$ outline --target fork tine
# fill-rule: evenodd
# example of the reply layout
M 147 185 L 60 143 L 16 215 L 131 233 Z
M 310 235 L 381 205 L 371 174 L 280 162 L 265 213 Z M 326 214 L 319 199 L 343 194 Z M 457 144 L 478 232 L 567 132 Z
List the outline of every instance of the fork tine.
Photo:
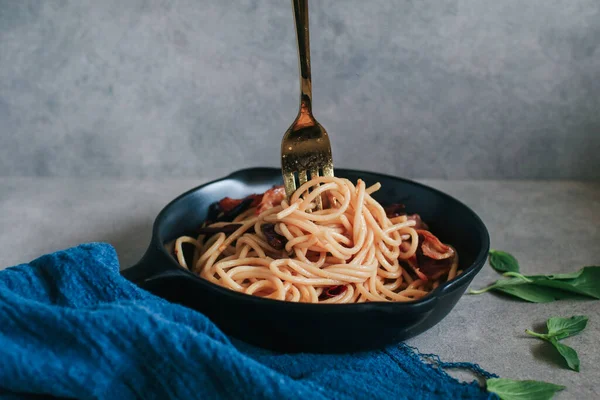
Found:
M 307 182 L 307 171 L 298 171 L 298 175 L 299 185 L 298 187 L 303 185 L 303 184 Z
M 318 177 L 319 176 L 319 172 L 318 168 L 314 168 L 310 169 L 310 179 L 314 179 Z M 315 199 L 317 211 L 318 210 L 322 210 L 323 208 L 323 204 L 321 196 L 319 196 Z
M 285 172 L 287 173 L 283 173 L 284 185 L 286 193 L 286 195 L 289 199 L 293 193 L 296 189 L 296 184 L 294 174 L 291 172 Z
M 303 184 L 307 182 L 307 171 L 298 171 L 298 175 L 299 185 L 298 187 L 302 186 Z
M 323 172 L 323 176 L 329 177 L 333 177 L 334 175 L 333 167 L 332 164 L 327 164 L 322 167 Z

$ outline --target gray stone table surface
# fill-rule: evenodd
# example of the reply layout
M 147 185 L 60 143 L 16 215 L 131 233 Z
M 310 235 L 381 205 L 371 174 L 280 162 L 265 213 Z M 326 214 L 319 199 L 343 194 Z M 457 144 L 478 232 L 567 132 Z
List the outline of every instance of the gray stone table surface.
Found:
M 568 301 L 545 304 L 522 303 L 492 294 L 477 295 L 464 296 L 453 310 L 440 324 L 408 342 L 423 352 L 439 354 L 445 361 L 467 361 L 479 363 L 483 368 L 507 378 L 543 380 L 568 386 L 567 390 L 560 394 L 559 399 L 600 399 L 600 350 L 597 346 L 600 335 L 600 303 L 593 301 L 578 302 Z M 123 268 L 132 265 L 142 255 L 149 240 L 153 219 L 163 206 L 176 195 L 207 180 L 136 180 L 33 178 L 0 178 L 0 268 L 28 261 L 42 254 L 89 241 L 105 241 L 115 245 Z M 517 257 L 525 273 L 542 273 L 574 271 L 582 266 L 600 264 L 600 184 L 557 181 L 427 181 L 425 183 L 451 194 L 473 208 L 483 219 L 490 231 L 492 247 L 509 251 Z M 578 373 L 563 368 L 548 345 L 523 333 L 526 328 L 540 328 L 549 316 L 569 316 L 583 313 L 591 318 L 584 334 L 566 340 L 580 355 L 582 372 Z M 487 265 L 473 282 L 473 288 L 484 286 L 499 277 Z

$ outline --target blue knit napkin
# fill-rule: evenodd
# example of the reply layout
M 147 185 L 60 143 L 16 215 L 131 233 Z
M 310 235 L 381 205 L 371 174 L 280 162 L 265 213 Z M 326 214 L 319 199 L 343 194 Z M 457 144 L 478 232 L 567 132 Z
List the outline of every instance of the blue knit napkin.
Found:
M 116 253 L 109 244 L 93 243 L 54 253 L 0 272 L 0 398 L 157 399 L 428 399 L 486 399 L 494 396 L 481 389 L 476 382 L 462 384 L 445 373 L 441 367 L 453 364 L 430 363 L 406 345 L 400 344 L 380 351 L 342 355 L 278 354 L 229 339 L 204 315 L 179 305 L 171 304 L 137 287 L 121 277 Z

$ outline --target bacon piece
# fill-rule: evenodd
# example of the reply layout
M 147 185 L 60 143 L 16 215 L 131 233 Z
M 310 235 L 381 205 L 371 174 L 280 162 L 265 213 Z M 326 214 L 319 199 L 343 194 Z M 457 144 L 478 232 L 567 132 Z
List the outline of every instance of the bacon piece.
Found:
M 428 232 L 429 228 L 428 225 L 423 222 L 419 214 L 412 214 L 407 216 L 407 220 L 411 221 L 411 220 L 416 222 L 415 226 L 413 228 L 417 230 L 427 230 Z
M 233 199 L 229 197 L 225 197 L 218 202 L 219 207 L 223 212 L 227 212 L 230 211 L 237 206 L 242 203 L 242 199 Z
M 419 265 L 419 270 L 426 276 L 430 279 L 436 279 L 443 275 L 448 273 L 451 268 L 453 260 L 453 257 L 448 258 L 441 260 L 435 260 L 424 256 L 424 260 Z
M 406 215 L 405 209 L 405 205 L 400 203 L 396 203 L 384 207 L 385 212 L 387 217 L 390 218 Z
M 207 214 L 205 221 L 206 224 L 209 225 L 216 221 L 218 217 L 221 212 L 220 206 L 219 206 L 218 202 L 215 202 L 210 205 L 208 209 Z
M 415 274 L 420 279 L 426 282 L 432 279 L 436 279 L 445 274 L 450 270 L 453 261 L 453 257 L 441 260 L 435 260 L 418 253 L 417 254 L 405 261 L 405 262 Z
M 281 203 L 286 197 L 285 189 L 283 185 L 279 186 L 274 186 L 263 194 L 261 200 L 258 205 L 256 213 L 259 214 L 273 207 L 280 205 Z
M 435 259 L 425 255 L 423 251 L 423 245 L 422 236 L 420 236 L 420 244 L 417 249 L 415 256 L 419 271 L 423 273 L 428 279 L 436 279 L 449 271 L 451 267 L 455 254 L 452 251 L 452 255 L 449 257 L 441 259 Z
M 249 205 L 249 207 L 255 207 L 260 204 L 263 198 L 263 194 L 253 194 L 241 199 L 233 199 L 229 197 L 225 197 L 218 202 L 219 207 L 224 213 L 228 213 L 232 211 L 236 207 L 240 205 L 244 200 L 251 198 L 252 202 Z
M 427 283 L 428 279 L 428 278 L 426 274 L 425 274 L 420 270 L 416 255 L 413 255 L 413 256 L 406 260 L 406 262 L 409 266 L 414 272 L 417 276 L 417 277 Z
M 287 240 L 285 236 L 278 234 L 275 230 L 275 224 L 263 224 L 262 227 L 262 231 L 269 245 L 277 250 L 284 250 Z
M 240 203 L 226 212 L 223 212 L 220 216 L 213 220 L 206 220 L 206 224 L 209 225 L 215 222 L 231 222 L 241 214 L 250 208 L 251 204 L 253 201 L 253 197 L 247 197 L 242 199 Z M 218 203 L 216 208 L 220 210 Z
M 422 252 L 424 256 L 437 260 L 447 259 L 454 255 L 454 251 L 451 247 L 441 243 L 439 239 L 429 231 L 421 229 L 416 229 L 419 236 L 419 247 Z
M 335 286 L 331 286 L 325 289 L 320 297 L 322 299 L 326 299 L 335 297 L 340 295 L 346 292 L 348 286 L 344 285 L 337 285 Z
M 402 242 L 400 245 L 400 250 L 404 253 L 408 252 L 411 246 L 411 241 L 402 241 Z
M 210 235 L 218 233 L 223 233 L 230 234 L 234 232 L 242 226 L 242 224 L 230 224 L 219 227 L 202 227 L 198 229 L 197 229 L 196 233 L 199 234 L 206 234 Z
M 417 229 L 419 239 L 419 243 L 415 255 L 406 260 L 406 264 L 412 269 L 419 279 L 426 281 L 437 278 L 450 270 L 455 253 L 451 247 L 441 243 L 437 237 L 427 230 Z

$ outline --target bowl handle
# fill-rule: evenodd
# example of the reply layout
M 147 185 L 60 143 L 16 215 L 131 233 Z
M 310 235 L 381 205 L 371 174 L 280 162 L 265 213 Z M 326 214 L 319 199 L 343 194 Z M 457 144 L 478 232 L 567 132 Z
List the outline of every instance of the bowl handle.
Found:
M 151 243 L 146 252 L 140 261 L 131 267 L 128 268 L 121 271 L 121 275 L 133 283 L 143 288 L 147 282 L 154 281 L 163 277 L 182 276 L 188 276 L 182 269 L 172 267 L 172 260 L 168 259 L 164 252 Z
M 141 261 L 136 264 L 130 267 L 120 271 L 121 275 L 128 280 L 137 285 L 141 282 L 144 281 L 147 273 L 142 262 Z

